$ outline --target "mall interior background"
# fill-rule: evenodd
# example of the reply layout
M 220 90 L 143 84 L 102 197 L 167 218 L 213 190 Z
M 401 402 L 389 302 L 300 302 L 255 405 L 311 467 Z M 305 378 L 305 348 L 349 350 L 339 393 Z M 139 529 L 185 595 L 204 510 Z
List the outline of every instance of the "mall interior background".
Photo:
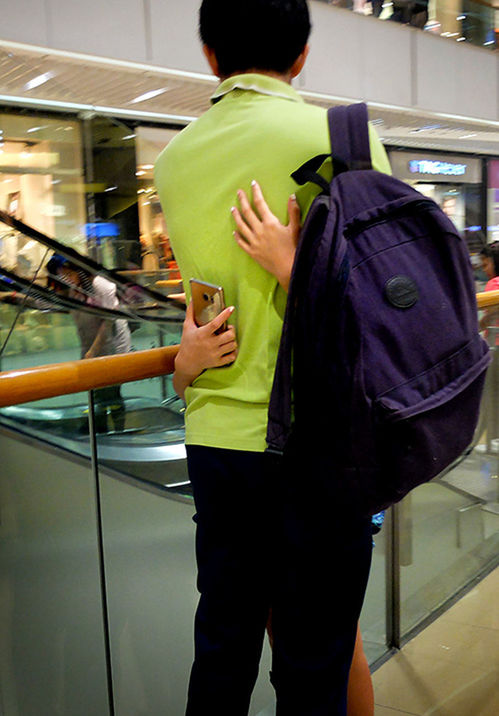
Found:
M 126 406 L 126 430 L 91 432 L 87 418 L 96 409 L 86 392 L 0 409 L 1 478 L 0 615 L 0 711 L 8 715 L 118 713 L 122 716 L 159 713 L 166 702 L 172 715 L 180 714 L 192 651 L 192 619 L 196 601 L 191 497 L 185 469 L 182 407 L 167 376 L 121 386 Z M 206 109 L 216 81 L 208 73 L 198 45 L 195 22 L 198 1 L 122 0 L 118 3 L 22 0 L 3 9 L 0 45 L 0 209 L 128 279 L 167 295 L 179 291 L 179 276 L 168 240 L 168 227 L 157 199 L 152 172 L 155 157 L 180 129 Z M 311 0 L 314 28 L 309 65 L 296 84 L 306 100 L 325 106 L 363 99 L 389 154 L 394 175 L 435 199 L 454 220 L 476 262 L 481 246 L 499 238 L 499 60 L 495 3 L 429 2 L 426 30 L 389 21 L 390 2 L 383 8 L 382 21 L 368 16 L 370 3 L 343 7 Z M 367 651 L 373 669 L 498 563 L 499 546 L 499 502 L 497 412 L 494 386 L 489 380 L 484 397 L 481 422 L 471 454 L 445 476 L 417 490 L 390 513 L 376 541 L 373 568 L 361 624 Z M 42 242 L 0 222 L 0 294 L 0 369 L 7 370 L 80 358 L 80 346 L 74 321 L 65 309 L 23 305 L 6 274 L 44 285 L 50 252 Z M 141 321 L 132 334 L 133 350 L 178 343 L 183 313 L 177 304 L 163 311 L 161 322 Z M 251 714 L 261 714 L 272 698 L 264 671 L 270 657 L 267 651 Z M 476 263 L 477 291 L 484 287 L 484 277 Z M 101 500 L 99 515 L 94 502 L 97 492 Z

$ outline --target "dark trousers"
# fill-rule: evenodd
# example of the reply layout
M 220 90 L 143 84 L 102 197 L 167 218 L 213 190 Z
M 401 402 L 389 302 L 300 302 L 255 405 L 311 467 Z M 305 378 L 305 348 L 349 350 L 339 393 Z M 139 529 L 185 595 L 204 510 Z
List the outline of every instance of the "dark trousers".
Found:
M 267 619 L 271 608 L 274 642 L 271 680 L 276 692 L 278 716 L 344 716 L 346 712 L 346 690 L 358 619 L 366 586 L 372 551 L 371 520 L 335 514 L 334 508 L 311 474 L 300 474 L 299 470 L 282 470 L 273 457 L 267 454 L 187 446 L 187 456 L 196 509 L 196 548 L 200 599 L 195 621 L 195 659 L 191 674 L 186 715 L 246 716 L 257 675 Z

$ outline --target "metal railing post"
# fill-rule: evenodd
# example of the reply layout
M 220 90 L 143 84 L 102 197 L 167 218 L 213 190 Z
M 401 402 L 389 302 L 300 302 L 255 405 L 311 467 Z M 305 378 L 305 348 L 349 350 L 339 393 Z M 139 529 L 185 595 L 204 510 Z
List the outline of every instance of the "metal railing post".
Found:
M 400 583 L 400 508 L 398 504 L 394 504 L 387 512 L 386 517 L 387 540 L 386 561 L 386 621 L 387 647 L 400 649 L 401 643 Z
M 100 483 L 98 463 L 97 438 L 95 415 L 95 405 L 94 392 L 90 390 L 88 394 L 89 408 L 89 433 L 91 452 L 91 463 L 94 482 L 94 492 L 96 511 L 96 519 L 97 539 L 98 559 L 101 594 L 105 654 L 108 689 L 109 711 L 109 716 L 115 716 L 113 680 L 111 657 L 110 634 L 107 591 L 103 539 L 103 532 Z

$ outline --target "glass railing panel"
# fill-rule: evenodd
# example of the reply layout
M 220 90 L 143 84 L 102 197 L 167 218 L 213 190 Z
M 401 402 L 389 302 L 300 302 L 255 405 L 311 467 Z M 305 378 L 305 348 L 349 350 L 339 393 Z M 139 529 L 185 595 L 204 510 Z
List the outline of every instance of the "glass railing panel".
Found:
M 195 582 L 193 505 L 169 499 L 101 474 L 103 533 L 116 716 L 127 716 L 131 714 L 180 714 L 184 712 L 188 680 L 193 654 L 192 638 L 194 613 L 197 600 Z
M 188 681 L 193 657 L 193 622 L 198 599 L 194 550 L 194 504 L 183 499 L 169 499 L 158 495 L 156 491 L 144 490 L 101 473 L 102 511 L 112 661 L 116 716 L 128 716 L 132 714 L 180 714 L 184 713 Z M 250 711 L 251 716 L 259 714 L 274 701 L 273 690 L 269 683 L 270 653 L 266 647 Z M 221 707 L 225 696 L 220 693 Z
M 169 488 L 173 493 L 191 495 L 186 466 L 184 440 L 184 404 L 173 392 L 170 375 L 158 378 L 120 385 L 94 392 L 97 435 L 97 452 L 99 463 L 135 478 Z
M 173 388 L 171 374 L 154 378 L 112 386 L 107 389 L 94 392 L 94 398 L 99 416 L 97 422 L 97 436 L 98 458 L 100 463 L 128 475 L 161 485 L 177 485 L 180 491 L 189 490 L 185 461 L 184 432 L 184 403 L 177 397 Z M 165 318 L 162 322 L 130 321 L 132 350 L 140 350 L 175 345 L 180 342 L 184 312 L 183 308 L 174 306 L 164 311 Z
M 88 393 L 84 392 L 62 396 L 0 408 L 0 424 L 20 431 L 34 439 L 59 447 L 67 451 L 89 459 L 91 455 L 91 447 L 89 429 L 89 416 Z
M 43 270 L 23 278 L 15 272 L 0 266 L 0 341 L 0 369 L 6 371 L 91 357 L 146 350 L 179 343 L 185 309 L 181 303 L 169 301 L 164 294 L 178 289 L 178 280 L 172 284 L 161 272 L 150 272 L 141 278 L 142 286 L 128 278 L 106 272 L 101 265 L 68 263 L 64 255 L 56 253 Z M 95 429 L 102 440 L 103 459 L 128 470 L 131 475 L 152 474 L 150 454 L 155 453 L 151 463 L 156 464 L 159 450 L 172 443 L 182 445 L 177 450 L 183 451 L 183 405 L 174 395 L 170 375 L 120 387 L 121 412 L 113 407 L 118 388 L 105 388 L 98 392 L 99 419 Z M 77 454 L 89 455 L 87 393 L 56 397 L 0 409 L 0 417 L 10 425 L 16 424 L 37 437 L 50 441 L 64 440 L 64 446 Z M 158 469 L 157 480 L 166 480 Z M 76 261 L 86 257 L 75 253 Z M 163 281 L 168 285 L 157 287 Z
M 379 19 L 404 24 L 439 35 L 452 41 L 466 42 L 490 49 L 498 49 L 497 19 L 497 9 L 492 2 L 485 0 L 325 0 L 316 0 L 333 6 L 348 9 L 360 14 L 373 16 Z
M 120 353 L 171 344 L 183 319 L 184 308 L 182 303 L 167 299 L 168 295 L 178 293 L 182 286 L 177 273 L 170 270 L 113 272 L 84 254 L 64 246 L 52 238 L 4 214 L 0 223 L 0 241 L 11 240 L 28 247 L 37 260 L 25 265 L 18 259 L 9 263 L 4 252 L 0 254 L 0 368 L 4 370 Z
M 498 387 L 499 352 L 492 345 L 492 362 L 488 370 L 481 407 L 481 414 L 473 446 L 468 455 L 452 469 L 440 478 L 413 491 L 398 507 L 400 539 L 401 627 L 403 636 L 437 610 L 474 579 L 499 562 L 499 402 Z
M 67 714 L 72 716 L 109 715 L 109 699 L 106 672 L 105 637 L 98 552 L 95 484 L 90 462 L 69 456 L 0 427 L 0 453 L 2 457 L 0 476 L 0 608 L 1 642 L 0 655 L 1 713 L 5 716 L 39 716 L 43 714 Z
M 80 359 L 81 351 L 76 325 L 69 313 L 62 310 L 39 308 L 22 308 L 19 302 L 11 303 L 0 301 L 0 369 L 4 371 Z
M 452 491 L 446 485 L 428 484 L 417 489 L 402 503 L 401 540 L 401 630 L 403 636 L 442 606 L 497 559 L 499 546 L 499 515 L 487 512 L 479 501 Z

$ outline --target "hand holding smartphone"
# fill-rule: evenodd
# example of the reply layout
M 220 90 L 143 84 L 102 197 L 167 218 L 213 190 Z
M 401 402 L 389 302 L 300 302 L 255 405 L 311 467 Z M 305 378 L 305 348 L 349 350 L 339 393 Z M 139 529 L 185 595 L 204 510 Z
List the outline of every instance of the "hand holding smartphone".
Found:
M 202 326 L 208 323 L 224 310 L 225 305 L 223 288 L 219 286 L 191 278 L 190 280 L 191 294 L 193 305 L 194 318 L 195 322 L 198 326 Z M 225 322 L 216 332 L 221 333 L 227 330 L 227 323 Z

